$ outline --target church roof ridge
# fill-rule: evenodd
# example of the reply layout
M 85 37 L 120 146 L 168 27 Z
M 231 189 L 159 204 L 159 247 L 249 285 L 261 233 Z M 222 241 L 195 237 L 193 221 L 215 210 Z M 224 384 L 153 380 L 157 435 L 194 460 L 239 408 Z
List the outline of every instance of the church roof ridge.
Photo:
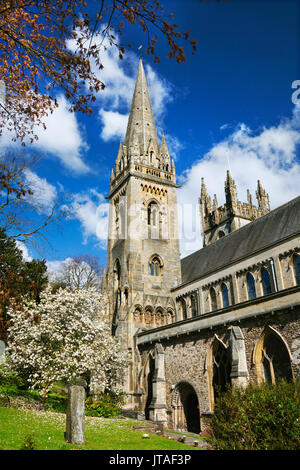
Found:
M 208 245 L 181 259 L 182 273 L 182 285 L 194 281 L 199 278 L 208 275 L 211 270 L 215 271 L 222 267 L 252 254 L 284 239 L 300 232 L 300 207 L 300 196 L 297 197 L 279 206 L 266 214 Z M 281 211 L 281 217 L 277 216 Z

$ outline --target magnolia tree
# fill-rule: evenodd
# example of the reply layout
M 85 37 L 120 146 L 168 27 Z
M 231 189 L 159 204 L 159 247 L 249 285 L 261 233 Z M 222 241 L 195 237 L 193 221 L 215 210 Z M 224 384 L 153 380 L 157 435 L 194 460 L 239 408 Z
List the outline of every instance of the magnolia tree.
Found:
M 23 311 L 17 311 L 10 307 L 11 324 L 9 330 L 7 353 L 8 365 L 17 373 L 26 379 L 33 388 L 40 389 L 42 396 L 46 396 L 53 383 L 62 380 L 66 380 L 74 383 L 78 378 L 90 376 L 90 389 L 96 393 L 107 389 L 119 391 L 122 382 L 123 374 L 127 361 L 126 354 L 121 348 L 116 338 L 112 337 L 108 319 L 106 315 L 106 302 L 105 297 L 92 288 L 85 290 L 69 291 L 65 289 L 59 289 L 54 295 L 48 287 L 41 295 L 39 304 L 28 300 L 23 307 Z

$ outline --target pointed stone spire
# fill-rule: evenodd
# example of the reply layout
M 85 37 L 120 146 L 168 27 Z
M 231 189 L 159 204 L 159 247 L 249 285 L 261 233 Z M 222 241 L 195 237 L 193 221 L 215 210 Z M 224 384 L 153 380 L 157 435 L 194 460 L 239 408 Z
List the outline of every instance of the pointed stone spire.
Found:
M 170 157 L 164 134 L 163 133 L 159 151 L 160 163 L 160 168 L 161 168 L 167 171 L 172 171 L 172 167 L 170 164 Z
M 238 201 L 237 196 L 237 189 L 234 181 L 231 175 L 229 170 L 227 170 L 227 175 L 225 183 L 225 189 L 226 203 L 229 209 L 233 210 L 233 206 L 236 206 Z
M 132 145 L 132 140 L 134 135 L 136 135 L 138 140 L 140 155 L 146 156 L 150 140 L 151 138 L 155 149 L 155 151 L 158 155 L 159 148 L 156 128 L 154 120 L 150 98 L 142 60 L 140 59 L 135 87 L 131 107 L 124 144 L 129 150 Z
M 200 205 L 202 208 L 203 216 L 206 215 L 211 212 L 212 209 L 211 204 L 211 199 L 207 192 L 207 189 L 204 180 L 203 176 L 201 179 L 201 190 L 200 201 Z
M 123 148 L 121 140 L 120 142 L 118 152 L 115 164 L 115 173 L 117 174 L 121 171 L 123 170 L 122 160 L 122 158 L 124 163 L 123 152 Z
M 258 181 L 256 194 L 258 203 L 258 207 L 263 210 L 269 211 L 270 209 L 269 196 L 264 189 L 259 179 Z
M 218 203 L 216 194 L 214 194 L 213 205 L 213 210 L 217 210 L 218 208 Z
M 165 138 L 164 134 L 163 133 L 160 148 L 160 153 L 165 159 L 170 158 L 168 149 Z
M 206 187 L 203 176 L 201 179 L 201 199 L 205 199 L 203 198 L 207 197 L 207 191 Z
M 251 206 L 253 205 L 252 202 L 252 196 L 249 189 L 247 189 L 247 200 L 249 205 Z
M 113 169 L 111 170 L 110 181 L 112 181 L 115 177 Z

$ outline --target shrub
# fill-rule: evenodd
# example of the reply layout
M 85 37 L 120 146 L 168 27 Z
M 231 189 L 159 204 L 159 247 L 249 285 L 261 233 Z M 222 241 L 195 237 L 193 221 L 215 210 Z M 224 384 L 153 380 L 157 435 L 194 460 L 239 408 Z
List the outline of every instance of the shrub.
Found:
M 117 392 L 106 392 L 99 395 L 97 400 L 93 401 L 90 397 L 86 399 L 86 416 L 93 416 L 109 418 L 114 417 L 121 414 L 121 407 L 125 402 L 125 393 L 123 392 L 115 393 Z
M 22 450 L 35 450 L 36 447 L 34 434 L 30 434 L 26 435 L 23 445 L 21 449 Z
M 14 386 L 18 388 L 22 388 L 27 386 L 26 385 L 22 378 L 8 368 L 6 364 L 5 363 L 0 365 L 0 386 Z
M 209 423 L 213 439 L 213 447 L 220 450 L 278 450 L 282 449 L 300 450 L 300 424 L 299 420 L 300 400 L 300 380 L 290 383 L 280 381 L 274 385 L 266 384 L 259 386 L 250 385 L 245 389 L 229 389 L 217 398 L 215 406 L 215 412 Z
M 3 364 L 0 368 L 0 406 L 10 406 L 10 397 L 22 397 L 34 404 L 39 403 L 46 411 L 66 412 L 67 404 L 67 397 L 58 393 L 50 392 L 46 398 L 41 397 L 38 391 L 30 390 L 25 382 L 19 376 L 12 372 Z M 61 387 L 57 389 L 61 392 Z

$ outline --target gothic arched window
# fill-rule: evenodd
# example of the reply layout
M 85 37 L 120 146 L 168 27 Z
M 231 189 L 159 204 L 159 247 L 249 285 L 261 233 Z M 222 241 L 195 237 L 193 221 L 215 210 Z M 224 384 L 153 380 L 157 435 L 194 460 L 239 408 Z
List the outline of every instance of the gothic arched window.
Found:
M 266 295 L 271 293 L 272 291 L 270 277 L 268 272 L 266 268 L 262 268 L 261 273 L 260 271 L 262 287 L 263 291 L 263 295 Z
M 143 320 L 142 309 L 138 306 L 136 306 L 133 314 L 134 320 L 138 322 L 143 322 Z
M 226 348 L 221 342 L 216 340 L 213 349 L 213 368 L 212 372 L 213 374 L 212 379 L 212 383 L 214 395 L 215 400 L 219 394 L 226 391 L 227 386 L 231 384 L 231 380 L 230 376 L 231 370 L 231 365 L 228 353 Z
M 167 323 L 170 324 L 174 322 L 175 320 L 175 315 L 172 309 L 168 309 L 167 314 Z
M 183 321 L 185 319 L 187 319 L 187 309 L 186 302 L 184 298 L 181 299 L 182 313 L 182 317 Z
M 246 278 L 247 284 L 248 299 L 251 300 L 256 298 L 256 294 L 254 277 L 249 273 L 248 273 Z
M 153 318 L 154 317 L 152 308 L 147 307 L 145 311 L 144 320 L 145 320 L 145 324 L 148 326 L 150 326 L 152 324 Z
M 192 294 L 191 297 L 191 313 L 192 317 L 198 316 L 197 315 L 197 299 L 195 294 Z
M 154 201 L 152 201 L 148 206 L 147 211 L 147 215 L 148 225 L 156 226 L 157 225 L 158 217 L 158 204 Z
M 261 357 L 260 359 L 262 366 L 263 377 L 266 382 L 273 383 L 282 378 L 288 381 L 292 381 L 292 368 L 289 353 L 285 344 L 277 333 L 268 328 L 264 334 L 261 346 Z
M 296 254 L 295 254 L 293 258 L 293 267 L 296 284 L 296 285 L 300 285 L 300 256 Z
M 160 260 L 157 256 L 156 256 L 152 258 L 150 262 L 150 272 L 151 276 L 160 276 L 162 267 L 162 264 Z
M 120 282 L 121 274 L 121 268 L 120 264 L 119 259 L 116 259 L 114 266 L 113 273 L 114 271 L 114 278 L 116 286 L 118 287 Z
M 159 308 L 156 312 L 155 317 L 156 325 L 157 327 L 161 326 L 165 324 L 165 318 L 163 313 Z
M 222 292 L 222 296 L 223 306 L 224 308 L 229 306 L 229 298 L 228 289 L 225 283 L 222 283 L 221 292 Z
M 210 292 L 211 311 L 217 310 L 217 301 L 215 289 L 212 287 L 211 287 L 209 292 Z

